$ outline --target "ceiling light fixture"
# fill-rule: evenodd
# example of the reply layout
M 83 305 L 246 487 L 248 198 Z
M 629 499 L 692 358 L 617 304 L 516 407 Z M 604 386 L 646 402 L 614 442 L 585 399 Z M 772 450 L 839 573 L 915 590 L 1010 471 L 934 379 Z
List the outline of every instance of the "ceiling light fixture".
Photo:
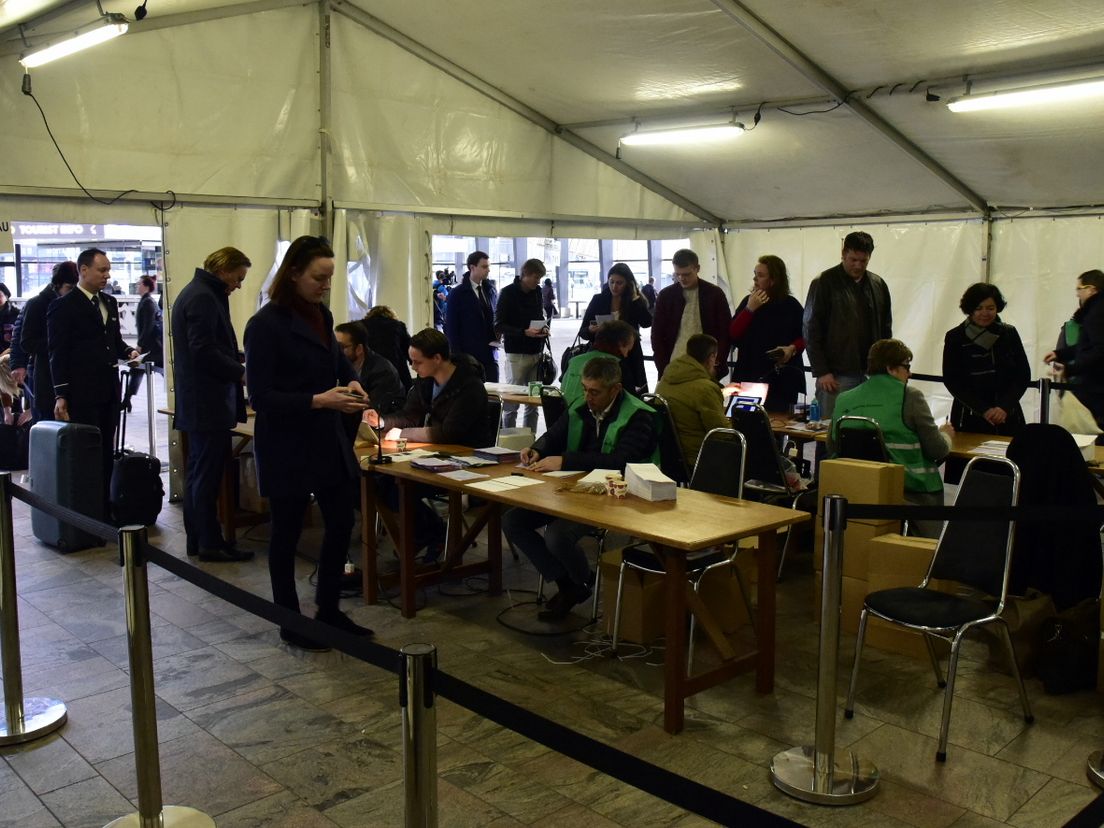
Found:
M 622 137 L 620 143 L 627 146 L 671 145 L 694 144 L 736 138 L 746 131 L 742 123 L 733 121 L 725 124 L 690 126 L 653 130 L 635 131 Z
M 24 68 L 31 69 L 102 43 L 112 39 L 127 32 L 128 26 L 125 16 L 115 13 L 107 13 L 91 24 L 81 27 L 65 38 L 21 57 L 20 62 Z
M 949 100 L 946 106 L 953 112 L 967 112 L 1016 107 L 1071 102 L 1090 97 L 1104 95 L 1104 79 L 1097 78 L 1017 88 L 976 95 L 969 94 Z

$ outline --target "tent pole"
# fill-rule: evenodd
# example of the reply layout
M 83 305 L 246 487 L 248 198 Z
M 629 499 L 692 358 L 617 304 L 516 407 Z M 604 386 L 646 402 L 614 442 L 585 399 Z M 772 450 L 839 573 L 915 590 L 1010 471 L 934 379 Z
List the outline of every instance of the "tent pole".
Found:
M 329 0 L 319 0 L 318 6 L 319 24 L 319 146 L 320 168 L 320 204 L 323 232 L 328 237 L 332 237 L 332 215 L 330 190 L 332 174 L 332 63 L 331 40 L 331 8 Z

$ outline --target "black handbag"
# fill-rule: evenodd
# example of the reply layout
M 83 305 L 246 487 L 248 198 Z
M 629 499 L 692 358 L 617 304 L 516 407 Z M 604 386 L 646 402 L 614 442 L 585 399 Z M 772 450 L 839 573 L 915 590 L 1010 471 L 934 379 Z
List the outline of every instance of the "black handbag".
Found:
M 537 379 L 543 385 L 553 385 L 556 380 L 556 365 L 551 350 L 550 340 L 546 338 L 545 343 L 546 348 L 540 354 L 537 365 Z
M 573 358 L 589 350 L 590 344 L 581 340 L 581 335 L 577 335 L 572 345 L 565 349 L 560 360 L 560 376 L 561 382 L 567 370 L 568 365 Z

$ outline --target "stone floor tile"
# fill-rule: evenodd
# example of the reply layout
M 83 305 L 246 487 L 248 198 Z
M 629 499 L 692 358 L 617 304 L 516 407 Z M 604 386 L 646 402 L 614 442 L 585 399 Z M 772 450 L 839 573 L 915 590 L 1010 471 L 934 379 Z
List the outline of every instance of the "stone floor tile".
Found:
M 22 745 L 4 749 L 4 756 L 12 770 L 38 795 L 95 777 L 97 771 L 56 731 L 53 735 Z
M 296 799 L 294 795 L 285 791 L 218 815 L 217 828 L 331 828 L 336 824 L 305 803 Z
M 207 647 L 156 660 L 154 666 L 156 692 L 179 710 L 185 711 L 236 695 L 253 691 L 271 684 L 267 679 L 212 647 Z
M 1059 779 L 1051 779 L 1007 820 L 1009 824 L 1022 828 L 1049 828 L 1062 823 L 1072 814 L 1079 811 L 1099 796 L 1099 790 L 1086 787 Z
M 65 828 L 101 828 L 114 819 L 136 812 L 138 807 L 125 797 L 105 779 L 98 776 L 42 795 L 42 802 Z
M 61 735 L 85 759 L 94 765 L 101 762 L 133 751 L 133 727 L 131 697 L 129 686 L 76 700 L 68 705 L 69 719 Z M 160 697 L 156 701 L 158 740 L 162 743 L 197 732 L 198 727 Z

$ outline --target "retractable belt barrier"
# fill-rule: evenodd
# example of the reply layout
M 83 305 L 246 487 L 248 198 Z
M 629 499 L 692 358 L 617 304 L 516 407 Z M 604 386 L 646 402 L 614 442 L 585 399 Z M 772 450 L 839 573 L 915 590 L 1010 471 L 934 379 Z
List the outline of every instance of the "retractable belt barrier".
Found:
M 797 823 L 610 746 L 499 697 L 434 667 L 425 681 L 435 693 L 491 721 L 615 779 L 635 787 L 652 796 L 723 825 L 791 826 Z M 153 563 L 186 581 L 250 613 L 312 639 L 326 642 L 345 654 L 401 677 L 403 673 L 403 657 L 400 651 L 351 634 L 282 607 L 227 582 L 148 543 L 144 530 L 140 530 L 141 547 L 133 551 L 134 564 L 141 570 L 146 562 Z M 11 495 L 108 542 L 115 542 L 122 532 L 112 526 L 46 500 L 24 488 L 11 483 Z

